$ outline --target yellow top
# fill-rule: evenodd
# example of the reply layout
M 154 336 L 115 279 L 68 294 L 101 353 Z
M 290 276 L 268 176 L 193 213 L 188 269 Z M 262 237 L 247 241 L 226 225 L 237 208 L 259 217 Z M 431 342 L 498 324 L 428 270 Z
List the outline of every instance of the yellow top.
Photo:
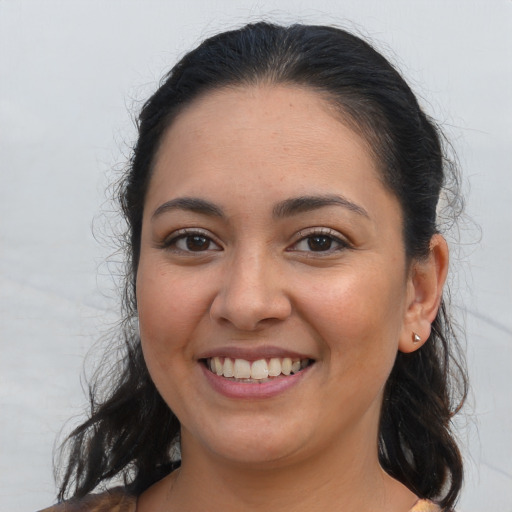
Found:
M 410 511 L 411 512 L 439 512 L 440 508 L 429 500 L 418 500 L 418 501 Z
M 137 497 L 127 494 L 123 488 L 118 487 L 100 494 L 92 494 L 87 496 L 80 500 L 64 502 L 45 509 L 38 512 L 136 512 L 137 504 Z M 440 508 L 429 500 L 419 500 L 409 512 L 440 512 Z

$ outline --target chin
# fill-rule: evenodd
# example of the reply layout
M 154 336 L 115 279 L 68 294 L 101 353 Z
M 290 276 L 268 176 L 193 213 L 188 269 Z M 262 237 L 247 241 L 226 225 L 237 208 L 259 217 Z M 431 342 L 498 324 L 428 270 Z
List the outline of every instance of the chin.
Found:
M 276 467 L 281 465 L 299 451 L 300 446 L 304 444 L 300 432 L 296 429 L 286 427 L 278 422 L 266 418 L 259 421 L 249 420 L 231 422 L 229 428 L 223 428 L 219 432 L 219 426 L 209 429 L 207 433 L 203 433 L 200 444 L 216 457 L 242 465 L 249 465 L 254 469 L 261 465 L 265 467 Z M 189 443 L 196 444 L 198 438 L 189 433 L 182 436 L 182 444 L 185 451 Z

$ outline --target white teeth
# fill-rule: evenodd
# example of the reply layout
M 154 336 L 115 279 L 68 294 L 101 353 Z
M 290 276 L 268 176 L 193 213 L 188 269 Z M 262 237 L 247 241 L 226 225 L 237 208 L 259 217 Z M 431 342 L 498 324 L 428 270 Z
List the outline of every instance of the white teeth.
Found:
M 251 366 L 251 378 L 260 380 L 268 377 L 269 373 L 268 366 L 266 360 L 262 359 L 253 362 Z
M 234 377 L 234 368 L 233 361 L 229 358 L 225 358 L 224 360 L 223 369 L 223 373 L 224 377 Z
M 268 368 L 269 372 L 269 376 L 275 377 L 280 375 L 281 373 L 281 363 L 280 359 L 276 358 L 271 358 L 269 362 Z
M 282 365 L 282 370 L 281 370 L 284 375 L 290 375 L 292 367 L 292 362 L 291 358 L 285 358 L 282 360 L 281 367 Z
M 219 357 L 214 357 L 212 360 L 213 364 L 212 367 L 213 365 L 212 371 L 218 375 L 221 376 L 223 373 L 223 364 L 220 359 Z
M 235 359 L 234 366 L 234 377 L 238 379 L 244 379 L 251 378 L 251 364 L 249 361 L 242 359 Z
M 293 360 L 289 357 L 279 358 L 262 359 L 251 362 L 244 359 L 237 359 L 214 357 L 207 360 L 207 365 L 210 370 L 219 376 L 244 380 L 249 379 L 265 382 L 271 377 L 277 377 L 281 375 L 287 376 L 297 373 L 308 366 L 311 361 L 308 359 L 298 360 Z

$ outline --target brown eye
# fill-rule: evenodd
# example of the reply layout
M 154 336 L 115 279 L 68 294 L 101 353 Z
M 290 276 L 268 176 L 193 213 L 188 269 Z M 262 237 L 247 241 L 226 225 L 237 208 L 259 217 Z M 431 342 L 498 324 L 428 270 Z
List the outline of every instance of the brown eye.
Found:
M 180 230 L 176 234 L 163 244 L 163 248 L 179 253 L 199 253 L 213 251 L 220 251 L 223 249 L 207 235 L 196 231 L 189 232 Z
M 204 251 L 210 249 L 211 240 L 204 236 L 198 235 L 191 235 L 184 237 L 184 238 L 188 251 Z
M 312 229 L 309 234 L 302 232 L 298 234 L 302 235 L 300 239 L 287 250 L 291 251 L 296 251 L 306 253 L 322 253 L 331 254 L 349 248 L 350 244 L 337 232 L 327 228 L 319 228 L 314 230 Z
M 331 249 L 333 241 L 331 237 L 323 235 L 312 236 L 307 238 L 307 245 L 311 251 L 326 251 Z

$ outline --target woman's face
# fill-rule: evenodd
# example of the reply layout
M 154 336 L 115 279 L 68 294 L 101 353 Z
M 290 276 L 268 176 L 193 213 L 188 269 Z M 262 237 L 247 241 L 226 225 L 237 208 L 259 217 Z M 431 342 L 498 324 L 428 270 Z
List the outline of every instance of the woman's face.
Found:
M 396 198 L 383 186 L 366 141 L 340 121 L 318 93 L 296 87 L 257 86 L 216 91 L 196 101 L 179 115 L 163 138 L 147 194 L 143 222 L 140 262 L 137 277 L 137 296 L 143 350 L 149 371 L 160 393 L 182 424 L 182 453 L 194 451 L 254 465 L 292 461 L 346 445 L 375 449 L 383 388 L 394 362 L 411 293 L 403 246 L 401 212 Z

